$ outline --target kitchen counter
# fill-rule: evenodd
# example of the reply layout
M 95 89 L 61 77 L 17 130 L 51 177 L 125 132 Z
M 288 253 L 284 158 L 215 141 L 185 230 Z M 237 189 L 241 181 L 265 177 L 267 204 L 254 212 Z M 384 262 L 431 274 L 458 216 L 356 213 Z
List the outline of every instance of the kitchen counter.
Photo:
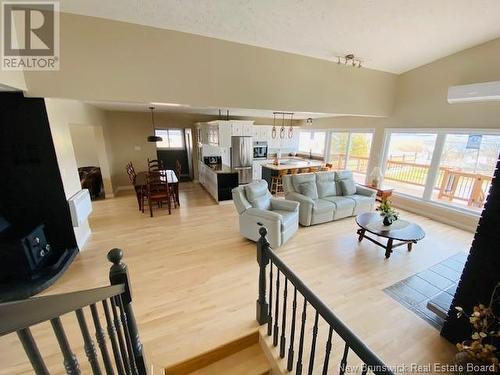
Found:
M 307 159 L 291 158 L 286 158 L 284 164 L 276 165 L 269 163 L 262 165 L 262 179 L 267 181 L 269 190 L 271 187 L 272 177 L 277 176 L 280 171 L 287 170 L 291 170 L 304 168 L 315 167 L 321 167 L 325 162 L 318 160 Z
M 294 160 L 290 162 L 285 162 L 282 164 L 276 165 L 272 164 L 266 164 L 261 167 L 277 171 L 290 169 L 294 169 L 312 167 L 321 167 L 324 163 L 323 161 L 308 159 L 294 159 L 290 158 L 285 160 Z
M 239 173 L 235 169 L 225 165 L 219 165 L 212 165 L 208 166 L 210 170 L 217 174 L 231 174 L 235 173 L 235 174 Z

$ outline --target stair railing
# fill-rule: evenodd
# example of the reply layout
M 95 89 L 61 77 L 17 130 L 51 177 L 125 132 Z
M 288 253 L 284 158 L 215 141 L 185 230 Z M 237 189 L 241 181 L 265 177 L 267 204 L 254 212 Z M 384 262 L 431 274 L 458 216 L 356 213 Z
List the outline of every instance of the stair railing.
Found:
M 81 373 L 79 362 L 69 343 L 61 318 L 62 315 L 74 312 L 79 326 L 86 356 L 94 375 L 114 375 L 146 375 L 147 369 L 144 356 L 132 307 L 132 297 L 127 266 L 122 262 L 123 252 L 119 249 L 111 249 L 108 254 L 108 258 L 113 264 L 109 271 L 110 286 L 68 293 L 33 298 L 0 304 L 0 337 L 12 333 L 16 332 L 35 373 L 39 375 L 46 375 L 50 373 L 38 348 L 35 338 L 30 329 L 33 325 L 49 321 L 60 348 L 66 373 L 72 375 Z M 101 356 L 97 351 L 84 314 L 86 308 L 90 309 L 96 339 Z M 105 331 L 99 317 L 99 310 L 103 311 L 109 340 L 106 340 Z
M 256 305 L 256 318 L 260 325 L 267 325 L 267 335 L 272 337 L 272 345 L 279 348 L 279 355 L 281 359 L 286 359 L 287 371 L 292 372 L 295 366 L 295 375 L 301 375 L 303 370 L 304 354 L 304 341 L 308 338 L 311 342 L 307 373 L 312 375 L 316 356 L 316 344 L 318 333 L 319 316 L 327 323 L 329 328 L 322 368 L 323 375 L 328 373 L 334 330 L 344 342 L 343 354 L 340 363 L 340 375 L 346 373 L 348 353 L 351 349 L 363 363 L 362 370 L 363 375 L 370 371 L 376 374 L 393 374 L 389 367 L 375 354 L 336 316 L 330 308 L 317 296 L 303 282 L 272 250 L 266 238 L 267 229 L 263 227 L 259 229 L 260 237 L 257 243 L 257 261 L 259 265 L 259 293 Z M 289 334 L 289 338 L 287 341 L 287 304 L 289 287 L 293 289 L 293 298 Z M 306 325 L 308 305 L 314 316 L 314 322 L 311 338 L 306 337 Z M 298 294 L 302 295 L 303 303 L 300 321 L 296 321 Z M 296 324 L 300 324 L 298 348 L 295 347 Z M 280 286 L 280 281 L 284 276 L 284 285 Z M 268 278 L 266 268 L 270 264 Z M 283 302 L 280 310 L 279 306 L 281 297 Z M 269 279 L 269 290 L 265 287 Z M 274 281 L 272 276 L 275 271 Z

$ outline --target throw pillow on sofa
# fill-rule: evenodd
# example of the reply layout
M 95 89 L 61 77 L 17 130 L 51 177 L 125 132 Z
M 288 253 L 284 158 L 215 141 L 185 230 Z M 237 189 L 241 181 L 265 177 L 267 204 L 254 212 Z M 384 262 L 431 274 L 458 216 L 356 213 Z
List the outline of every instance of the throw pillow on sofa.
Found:
M 318 194 L 317 190 L 316 183 L 312 181 L 308 181 L 310 182 L 305 182 L 300 184 L 299 186 L 299 190 L 300 194 L 304 195 L 314 200 L 318 199 Z
M 337 196 L 337 185 L 336 185 L 334 172 L 320 172 L 316 174 L 316 181 L 318 194 L 319 198 L 323 198 L 329 196 Z M 340 194 L 342 192 L 339 190 Z
M 346 196 L 354 195 L 356 192 L 356 186 L 353 179 L 344 179 L 340 180 L 340 183 L 342 190 L 343 195 Z

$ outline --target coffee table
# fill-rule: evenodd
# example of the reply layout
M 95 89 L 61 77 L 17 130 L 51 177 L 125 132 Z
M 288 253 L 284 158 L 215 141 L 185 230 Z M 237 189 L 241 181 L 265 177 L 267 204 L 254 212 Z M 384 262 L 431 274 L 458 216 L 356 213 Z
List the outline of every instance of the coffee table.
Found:
M 362 241 L 365 238 L 386 250 L 385 257 L 389 258 L 393 249 L 406 244 L 408 248 L 408 252 L 412 250 L 412 246 L 425 237 L 425 233 L 419 225 L 408 221 L 399 219 L 389 226 L 383 226 L 383 218 L 379 213 L 371 212 L 361 214 L 356 217 L 356 223 L 361 228 L 357 230 L 358 237 L 358 241 Z M 387 243 L 386 245 L 365 234 L 368 232 L 379 237 L 387 238 Z M 395 244 L 394 241 L 400 241 Z

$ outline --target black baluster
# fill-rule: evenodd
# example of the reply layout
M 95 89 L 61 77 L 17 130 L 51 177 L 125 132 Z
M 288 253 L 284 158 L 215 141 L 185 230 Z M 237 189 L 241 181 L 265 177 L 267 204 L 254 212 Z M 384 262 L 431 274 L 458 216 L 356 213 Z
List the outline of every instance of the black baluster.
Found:
M 287 288 L 288 280 L 285 276 L 285 283 L 283 297 L 282 321 L 281 335 L 280 342 L 280 357 L 284 359 L 285 353 L 286 339 L 285 335 L 286 327 L 286 320 L 287 298 Z
M 272 311 L 272 306 L 273 286 L 273 262 L 271 258 L 270 263 L 270 270 L 269 275 L 270 279 L 269 286 L 270 284 L 269 291 L 269 314 L 267 331 L 267 335 L 270 336 L 272 335 L 272 324 L 273 320 Z
M 78 361 L 75 355 L 71 350 L 70 346 L 63 328 L 62 323 L 59 317 L 50 320 L 51 323 L 64 359 L 64 365 L 67 375 L 73 375 L 80 374 L 80 370 L 79 366 Z
M 303 353 L 304 335 L 305 331 L 306 315 L 307 301 L 304 296 L 304 299 L 303 310 L 302 315 L 301 328 L 299 342 L 299 346 L 298 357 L 296 367 L 296 375 L 301 375 L 302 373 L 302 359 Z
M 349 347 L 347 343 L 345 343 L 345 345 L 342 359 L 340 365 L 340 370 L 339 374 L 342 375 L 345 373 L 346 369 L 348 352 L 349 351 Z
M 34 370 L 36 375 L 49 375 L 49 372 L 45 364 L 41 355 L 34 339 L 29 328 L 25 328 L 16 332 L 19 338 L 31 364 Z
M 111 309 L 113 316 L 113 320 L 116 330 L 120 352 L 122 357 L 125 370 L 127 374 L 132 374 L 132 370 L 128 356 L 125 342 L 122 330 L 122 324 L 117 313 L 115 304 L 112 299 L 110 302 Z
M 288 353 L 287 369 L 289 372 L 292 371 L 293 366 L 294 348 L 295 325 L 296 319 L 297 296 L 297 290 L 295 286 L 294 287 L 294 295 L 292 307 L 292 318 L 290 336 L 290 343 Z
M 108 334 L 111 344 L 116 367 L 119 375 L 125 375 L 125 370 L 124 365 L 119 346 L 117 338 L 117 333 L 116 328 L 113 322 L 107 301 L 108 300 L 103 300 L 102 303 L 104 309 L 107 326 L 107 330 Z
M 259 229 L 260 237 L 257 243 L 257 261 L 259 265 L 259 282 L 258 299 L 256 303 L 256 318 L 260 325 L 267 323 L 269 319 L 268 306 L 266 299 L 266 267 L 269 262 L 269 257 L 267 253 L 268 247 L 269 249 L 269 244 L 266 238 L 267 230 L 263 227 Z
M 279 316 L 279 300 L 280 278 L 280 271 L 277 267 L 276 284 L 275 311 L 274 325 L 273 338 L 273 346 L 277 346 L 278 342 L 279 328 L 278 322 Z
M 105 369 L 107 375 L 114 375 L 114 373 L 112 365 L 106 344 L 105 334 L 100 322 L 97 308 L 95 304 L 91 304 L 90 307 L 95 329 L 96 340 L 100 349 L 104 364 Z
M 128 333 L 129 333 L 136 364 L 138 369 L 138 374 L 145 375 L 147 372 L 147 367 L 145 361 L 142 343 L 141 343 L 134 313 L 132 307 L 132 294 L 130 284 L 130 280 L 127 267 L 122 261 L 123 253 L 121 249 L 113 249 L 108 252 L 108 258 L 113 264 L 110 269 L 109 279 L 111 284 L 114 285 L 125 284 L 125 290 L 121 297 L 125 314 L 128 322 Z
M 318 326 L 319 312 L 316 310 L 315 318 L 313 327 L 312 338 L 312 339 L 309 362 L 308 375 L 311 375 L 313 371 L 314 366 L 315 354 L 316 343 L 318 331 Z
M 322 374 L 325 375 L 328 373 L 329 357 L 331 352 L 332 346 L 332 341 L 333 327 L 329 325 L 329 331 L 328 338 L 326 344 L 325 357 L 324 361 Z
M 83 339 L 84 343 L 84 349 L 87 357 L 92 369 L 93 375 L 100 375 L 101 373 L 100 367 L 98 362 L 97 353 L 94 343 L 90 335 L 84 314 L 82 309 L 77 309 L 75 312 Z
M 125 340 L 128 352 L 130 362 L 132 371 L 134 375 L 138 375 L 138 370 L 130 336 L 128 320 L 126 314 L 121 296 L 121 295 L 114 297 L 115 302 L 120 312 L 120 316 L 122 323 L 123 329 L 125 336 Z

